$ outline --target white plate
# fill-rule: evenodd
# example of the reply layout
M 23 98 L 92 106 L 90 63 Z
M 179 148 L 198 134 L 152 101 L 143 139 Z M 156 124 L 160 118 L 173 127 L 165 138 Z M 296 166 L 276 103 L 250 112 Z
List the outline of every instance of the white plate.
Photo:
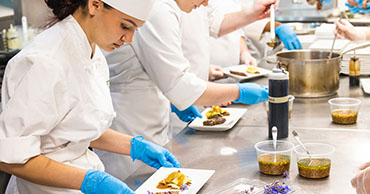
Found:
M 363 90 L 366 94 L 370 94 L 370 78 L 361 78 L 360 80 L 362 88 L 363 88 Z
M 160 181 L 166 178 L 172 172 L 180 170 L 181 172 L 189 177 L 192 183 L 190 187 L 189 185 L 189 190 L 185 190 L 180 192 L 182 194 L 194 194 L 198 192 L 201 187 L 205 184 L 210 177 L 214 174 L 215 170 L 204 170 L 198 169 L 176 168 L 166 168 L 162 167 L 158 170 L 147 180 L 134 192 L 137 194 L 148 194 L 148 191 L 153 192 L 177 191 L 179 190 L 163 189 L 157 189 L 156 187 Z
M 240 118 L 244 115 L 247 110 L 246 108 L 221 108 L 224 110 L 229 112 L 231 114 L 228 116 L 224 116 L 225 120 L 226 119 L 225 123 L 220 124 L 212 126 L 205 126 L 203 125 L 203 121 L 207 120 L 206 115 L 206 113 L 212 108 L 206 108 L 202 113 L 203 118 L 197 118 L 189 124 L 189 127 L 195 129 L 205 131 L 225 131 L 233 127 Z
M 254 74 L 248 73 L 246 72 L 247 68 L 247 65 L 239 65 L 235 66 L 232 66 L 224 68 L 222 68 L 222 70 L 226 75 L 234 78 L 238 80 L 238 81 L 250 79 L 256 77 L 258 77 L 266 75 L 270 73 L 271 73 L 271 71 L 260 67 L 258 67 L 259 74 Z M 231 75 L 230 70 L 241 72 L 243 72 L 247 74 L 247 76 L 244 76 L 232 74 Z

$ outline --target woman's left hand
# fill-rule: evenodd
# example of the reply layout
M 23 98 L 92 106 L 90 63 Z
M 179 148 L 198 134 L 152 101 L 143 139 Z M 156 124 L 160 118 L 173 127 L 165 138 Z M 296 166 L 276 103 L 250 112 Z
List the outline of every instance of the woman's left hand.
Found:
M 181 168 L 181 166 L 177 159 L 166 149 L 158 145 L 154 144 L 151 142 L 144 140 L 142 136 L 137 136 L 131 139 L 131 147 L 130 154 L 133 160 L 138 159 L 142 161 L 146 164 L 154 168 L 158 169 L 161 167 L 167 167 L 171 168 L 172 167 Z

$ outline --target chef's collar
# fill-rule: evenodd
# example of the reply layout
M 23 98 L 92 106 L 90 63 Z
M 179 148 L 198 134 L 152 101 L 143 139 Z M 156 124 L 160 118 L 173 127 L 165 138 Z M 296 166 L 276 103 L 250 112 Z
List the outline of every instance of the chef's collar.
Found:
M 62 26 L 63 25 L 69 25 L 72 30 L 73 30 L 70 34 L 72 38 L 70 39 L 74 42 L 71 43 L 77 48 L 75 49 L 79 51 L 80 52 L 76 53 L 76 55 L 80 55 L 83 59 L 90 59 L 92 54 L 92 49 L 88 40 L 86 33 L 85 33 L 80 25 L 75 18 L 71 15 L 70 15 L 61 21 Z M 97 47 L 94 48 L 97 49 Z

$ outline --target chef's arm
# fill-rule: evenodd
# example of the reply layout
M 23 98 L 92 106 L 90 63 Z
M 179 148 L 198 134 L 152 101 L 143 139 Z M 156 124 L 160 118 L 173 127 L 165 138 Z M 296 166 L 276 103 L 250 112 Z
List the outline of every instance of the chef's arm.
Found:
M 221 36 L 227 34 L 236 30 L 240 28 L 256 21 L 267 17 L 269 16 L 269 9 L 271 4 L 275 4 L 277 2 L 274 0 L 259 0 L 254 4 L 253 8 L 247 9 L 242 10 L 242 11 L 225 14 L 219 30 L 218 36 Z
M 208 82 L 207 84 L 207 88 L 203 94 L 195 101 L 193 105 L 208 106 L 210 106 L 220 104 L 227 102 L 234 101 L 238 99 L 239 99 L 239 87 L 235 84 L 220 84 Z
M 49 186 L 63 188 L 75 189 L 80 190 L 83 181 L 87 170 L 67 165 L 61 163 L 46 157 L 42 155 L 38 155 L 30 159 L 24 164 L 16 164 L 0 163 L 0 170 L 13 175 L 34 183 Z
M 130 155 L 131 144 L 132 136 L 129 136 L 111 129 L 107 129 L 99 138 L 94 141 L 91 142 L 90 147 L 115 153 L 127 155 Z

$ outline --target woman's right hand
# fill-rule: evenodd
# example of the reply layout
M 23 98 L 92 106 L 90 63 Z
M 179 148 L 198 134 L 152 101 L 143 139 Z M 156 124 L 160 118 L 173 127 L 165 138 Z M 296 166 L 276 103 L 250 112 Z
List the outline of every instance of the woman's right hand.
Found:
M 134 194 L 134 191 L 133 191 L 123 182 L 109 174 L 108 173 L 96 170 L 90 170 L 92 169 L 88 170 L 86 174 L 80 190 L 85 194 L 113 194 L 111 193 L 118 194 Z

